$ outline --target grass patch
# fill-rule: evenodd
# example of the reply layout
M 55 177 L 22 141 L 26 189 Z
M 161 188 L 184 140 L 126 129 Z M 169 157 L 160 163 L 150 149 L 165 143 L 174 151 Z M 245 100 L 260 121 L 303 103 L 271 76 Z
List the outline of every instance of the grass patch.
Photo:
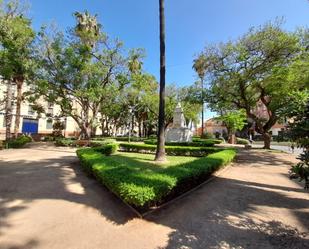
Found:
M 79 149 L 77 153 L 83 167 L 86 171 L 92 174 L 103 184 L 127 203 L 141 211 L 147 210 L 150 207 L 158 205 L 183 193 L 205 181 L 214 171 L 232 161 L 237 152 L 232 149 L 228 149 L 208 155 L 207 157 L 190 157 L 168 156 L 168 162 L 161 165 L 153 163 L 154 156 L 149 154 L 129 153 L 119 152 L 111 156 L 107 156 L 91 148 Z

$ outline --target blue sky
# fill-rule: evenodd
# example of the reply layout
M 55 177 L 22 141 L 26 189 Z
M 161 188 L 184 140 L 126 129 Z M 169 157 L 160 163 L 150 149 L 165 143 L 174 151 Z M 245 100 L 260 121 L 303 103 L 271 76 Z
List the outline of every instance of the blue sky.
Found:
M 263 24 L 278 17 L 285 17 L 284 29 L 293 30 L 299 26 L 309 26 L 309 1 L 305 0 L 166 0 L 166 22 L 167 82 L 176 84 L 180 86 L 192 84 L 197 78 L 192 68 L 192 61 L 196 53 L 200 52 L 207 43 L 215 43 L 237 38 L 244 33 L 251 27 Z M 56 22 L 59 28 L 64 29 L 74 25 L 73 12 L 87 10 L 94 14 L 98 14 L 98 18 L 104 29 L 111 37 L 117 37 L 121 39 L 127 48 L 141 47 L 145 48 L 147 56 L 144 63 L 144 69 L 159 78 L 159 45 L 158 0 L 38 0 L 29 0 L 31 9 L 29 14 L 33 19 L 33 24 L 35 28 L 51 22 Z

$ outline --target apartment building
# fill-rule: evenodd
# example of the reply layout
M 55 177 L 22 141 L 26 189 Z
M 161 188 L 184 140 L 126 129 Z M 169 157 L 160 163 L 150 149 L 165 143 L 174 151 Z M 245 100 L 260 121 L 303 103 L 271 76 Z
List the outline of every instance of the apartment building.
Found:
M 46 112 L 42 114 L 38 114 L 35 110 L 34 105 L 26 101 L 26 100 L 22 102 L 21 109 L 20 122 L 20 126 L 19 133 L 44 136 L 52 134 L 53 128 L 53 124 L 61 112 L 59 106 L 47 102 L 42 99 L 38 101 L 41 104 L 45 111 Z M 0 99 L 5 100 L 1 102 L 0 110 L 0 140 L 5 140 L 5 131 L 6 127 L 5 116 L 5 106 L 7 86 L 4 82 L 0 82 Z M 63 135 L 68 136 L 74 136 L 78 135 L 79 131 L 78 125 L 76 123 L 71 117 L 60 117 L 60 121 L 65 122 L 65 129 Z M 14 128 L 16 116 L 16 87 L 12 86 L 12 116 L 11 133 L 14 133 Z M 29 86 L 25 84 L 23 88 L 24 92 L 29 90 Z
M 64 137 L 79 137 L 80 130 L 77 124 L 72 117 L 61 117 L 61 110 L 59 106 L 45 101 L 44 102 L 43 98 L 38 100 L 38 103 L 45 109 L 45 113 L 40 114 L 35 111 L 33 104 L 23 100 L 21 107 L 20 124 L 19 134 L 30 134 L 34 137 L 40 139 L 47 135 L 51 135 L 53 131 L 53 125 L 55 121 L 59 118 L 60 121 L 64 122 L 65 126 L 63 133 Z M 0 141 L 5 139 L 6 124 L 5 123 L 5 105 L 7 86 L 4 81 L 0 81 L 0 100 L 5 100 L 0 102 Z M 13 113 L 11 128 L 11 133 L 15 132 L 14 131 L 14 127 L 16 116 L 16 88 L 17 87 L 13 86 L 12 93 L 12 115 Z M 114 136 L 123 136 L 128 134 L 128 127 L 124 126 L 117 129 L 114 127 L 110 127 Z M 25 84 L 23 87 L 23 92 L 31 90 L 29 85 Z M 96 131 L 96 135 L 101 135 L 102 131 L 99 126 Z M 134 126 L 135 132 L 137 135 L 138 127 Z M 77 111 L 80 107 L 75 103 Z

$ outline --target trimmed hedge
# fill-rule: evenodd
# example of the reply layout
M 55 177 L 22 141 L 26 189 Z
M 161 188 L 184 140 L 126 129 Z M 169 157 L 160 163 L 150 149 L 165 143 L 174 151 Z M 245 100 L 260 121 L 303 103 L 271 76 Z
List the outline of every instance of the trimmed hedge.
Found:
M 130 141 L 133 142 L 141 142 L 145 140 L 147 138 L 134 137 L 133 135 L 131 138 L 130 136 Z M 115 137 L 116 141 L 124 142 L 128 142 L 129 138 L 127 137 Z
M 179 164 L 175 166 L 161 165 L 139 161 L 141 154 L 136 154 L 136 157 L 130 157 L 123 153 L 118 154 L 108 157 L 92 148 L 77 150 L 77 154 L 81 162 L 82 167 L 87 171 L 94 175 L 98 180 L 127 203 L 143 211 L 148 208 L 162 203 L 185 192 L 201 183 L 211 175 L 216 170 L 232 161 L 236 153 L 234 149 L 229 149 L 212 154 L 206 157 L 199 158 Z M 171 157 L 170 160 L 175 160 L 176 157 Z
M 28 136 L 24 135 L 22 135 L 20 136 L 15 139 L 8 141 L 7 144 L 8 148 L 20 148 L 24 146 L 26 144 L 32 141 L 32 138 Z
M 60 139 L 56 139 L 55 144 L 57 146 L 61 146 L 65 147 L 72 146 L 74 145 L 74 141 L 77 141 L 72 139 L 66 138 L 58 138 Z
M 114 139 L 107 139 L 103 140 L 91 140 L 90 143 L 90 147 L 98 147 L 103 146 L 109 144 L 115 143 L 117 141 Z
M 101 153 L 107 156 L 111 155 L 117 152 L 118 148 L 118 144 L 114 143 L 112 144 L 108 144 L 98 147 L 93 147 L 94 151 Z
M 240 144 L 247 145 L 249 144 L 249 141 L 246 139 L 241 138 L 237 137 L 236 138 L 236 144 Z
M 192 142 L 202 143 L 205 142 L 213 142 L 215 144 L 219 144 L 223 142 L 223 140 L 219 139 L 210 139 L 212 138 L 208 139 L 205 139 L 197 137 L 193 137 L 192 140 Z
M 200 147 L 209 147 L 213 146 L 218 143 L 216 140 L 210 139 L 205 139 L 205 140 L 197 142 L 166 142 L 165 145 L 170 146 L 183 146 Z M 155 139 L 146 139 L 148 140 L 144 140 L 145 145 L 146 144 L 155 145 L 157 144 L 157 140 Z
M 222 150 L 222 148 L 206 147 L 200 147 L 178 146 L 165 146 L 165 150 L 167 155 L 178 156 L 196 156 L 198 157 L 207 155 L 211 153 L 217 152 Z M 156 145 L 142 144 L 123 143 L 119 144 L 121 152 L 122 151 L 130 152 L 149 153 L 155 153 L 156 149 Z
M 114 143 L 116 142 L 115 139 L 96 140 L 79 140 L 68 138 L 60 138 L 55 141 L 55 145 L 58 146 L 70 147 L 68 146 L 77 147 L 86 146 L 95 147 L 100 147 L 105 145 Z

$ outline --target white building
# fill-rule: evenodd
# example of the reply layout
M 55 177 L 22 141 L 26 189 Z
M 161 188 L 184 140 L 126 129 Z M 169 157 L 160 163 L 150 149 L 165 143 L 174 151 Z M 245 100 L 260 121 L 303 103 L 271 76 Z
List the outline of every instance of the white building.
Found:
M 61 115 L 61 110 L 59 106 L 45 101 L 44 102 L 43 98 L 37 102 L 45 109 L 45 113 L 39 114 L 34 110 L 33 105 L 25 100 L 22 103 L 21 108 L 20 123 L 19 134 L 31 134 L 35 138 L 40 139 L 47 135 L 51 135 L 53 131 L 53 124 L 57 118 Z M 5 83 L 0 81 L 0 100 L 5 100 L 0 103 L 0 141 L 5 139 L 6 124 L 5 126 L 5 105 L 7 86 Z M 65 123 L 65 129 L 63 133 L 64 137 L 78 137 L 80 130 L 76 122 L 70 117 L 60 117 L 59 120 Z M 12 114 L 13 114 L 11 126 L 11 133 L 13 133 L 14 129 L 16 114 L 16 88 L 17 87 L 13 86 L 12 93 Z M 128 134 L 128 127 L 122 127 L 117 130 L 114 127 L 113 132 L 113 136 L 122 136 Z M 23 87 L 23 92 L 29 91 L 31 89 L 25 83 Z M 102 130 L 98 127 L 96 131 L 96 135 L 102 135 Z M 79 107 L 76 103 L 76 108 L 78 111 Z M 134 130 L 137 130 L 136 126 Z

